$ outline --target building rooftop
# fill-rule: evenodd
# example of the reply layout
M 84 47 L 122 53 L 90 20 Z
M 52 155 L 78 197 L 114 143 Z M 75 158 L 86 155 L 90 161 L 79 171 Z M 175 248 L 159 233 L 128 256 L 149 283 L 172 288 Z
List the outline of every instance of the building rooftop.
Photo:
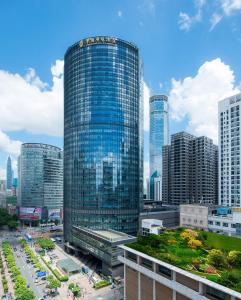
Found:
M 69 257 L 68 259 L 60 260 L 58 263 L 59 266 L 68 273 L 75 273 L 81 270 L 81 267 L 71 259 Z
M 100 236 L 102 236 L 102 237 L 112 241 L 127 240 L 125 239 L 129 236 L 128 235 L 120 232 L 109 230 L 93 230 L 93 232 Z
M 83 227 L 77 226 L 73 226 L 74 228 L 92 236 L 96 238 L 104 240 L 111 243 L 116 242 L 122 242 L 123 244 L 128 242 L 129 241 L 135 241 L 136 238 L 135 237 L 122 232 L 117 231 L 113 230 L 95 230 Z
M 139 236 L 136 242 L 126 245 L 126 249 L 130 248 L 150 256 L 162 262 L 165 262 L 200 277 L 235 291 L 241 293 L 241 239 L 232 237 L 225 236 L 214 233 L 181 228 L 174 230 L 167 230 L 163 233 L 159 235 Z

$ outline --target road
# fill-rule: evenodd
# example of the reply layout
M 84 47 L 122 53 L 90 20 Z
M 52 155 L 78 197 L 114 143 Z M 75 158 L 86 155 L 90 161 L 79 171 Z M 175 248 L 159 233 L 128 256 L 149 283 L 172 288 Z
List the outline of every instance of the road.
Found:
M 34 293 L 35 297 L 35 299 L 39 299 L 43 297 L 44 294 L 45 284 L 40 285 L 36 285 L 34 281 L 36 276 L 34 267 L 29 263 L 28 265 L 26 262 L 26 256 L 24 252 L 20 252 L 20 245 L 19 240 L 14 237 L 9 237 L 9 241 L 12 245 L 12 246 L 17 248 L 17 250 L 14 254 L 17 266 L 18 266 L 23 276 L 27 281 L 27 284 L 29 284 L 30 288 Z

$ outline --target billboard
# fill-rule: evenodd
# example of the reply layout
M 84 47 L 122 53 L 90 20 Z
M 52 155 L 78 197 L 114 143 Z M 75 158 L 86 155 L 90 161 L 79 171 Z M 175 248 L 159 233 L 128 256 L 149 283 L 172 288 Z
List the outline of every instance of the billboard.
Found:
M 39 220 L 41 219 L 42 209 L 43 208 L 27 207 L 20 207 L 19 212 L 19 218 L 23 220 Z
M 49 209 L 48 212 L 48 219 L 52 220 L 61 219 L 61 212 L 60 208 L 56 209 Z

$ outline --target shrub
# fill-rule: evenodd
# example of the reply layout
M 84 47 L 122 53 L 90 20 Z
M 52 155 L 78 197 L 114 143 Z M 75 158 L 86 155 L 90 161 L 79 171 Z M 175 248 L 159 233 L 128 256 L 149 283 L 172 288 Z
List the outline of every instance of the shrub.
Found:
M 208 256 L 207 255 L 208 263 L 210 264 L 217 268 L 222 268 L 226 266 L 226 262 L 225 257 L 221 250 L 216 249 L 212 249 L 211 251 L 210 249 Z
M 186 241 L 197 238 L 198 237 L 198 233 L 196 231 L 189 229 L 185 229 L 180 235 L 182 239 L 186 240 Z
M 108 281 L 106 280 L 102 280 L 94 284 L 94 288 L 98 289 L 109 285 L 112 284 Z
M 241 252 L 239 251 L 230 251 L 227 257 L 227 260 L 230 265 L 237 267 L 241 267 Z
M 193 249 L 196 249 L 201 247 L 202 246 L 202 242 L 200 240 L 194 239 L 190 239 L 188 242 L 188 246 Z
M 208 266 L 204 271 L 206 273 L 213 274 L 217 274 L 217 270 L 212 266 Z

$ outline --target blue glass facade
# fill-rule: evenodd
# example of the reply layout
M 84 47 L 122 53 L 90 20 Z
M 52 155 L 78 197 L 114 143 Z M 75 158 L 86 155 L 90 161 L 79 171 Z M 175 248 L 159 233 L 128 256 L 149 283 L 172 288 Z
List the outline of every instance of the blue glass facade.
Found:
M 154 200 L 154 183 L 156 177 L 162 177 L 162 147 L 168 144 L 169 127 L 168 124 L 168 100 L 167 96 L 163 95 L 158 95 L 150 97 L 150 198 Z
M 19 189 L 20 201 L 19 205 L 22 207 L 36 207 L 41 208 L 45 207 L 48 209 L 62 209 L 63 205 L 63 154 L 61 149 L 55 146 L 38 143 L 24 143 L 21 147 L 21 154 L 19 160 L 19 181 L 20 185 Z
M 7 182 L 6 182 L 7 184 L 6 185 L 7 189 L 11 189 L 13 184 L 13 172 L 11 158 L 9 155 L 7 162 L 6 176 Z
M 141 117 L 142 113 L 141 90 L 141 68 L 138 48 L 132 44 L 119 39 L 107 37 L 96 37 L 80 41 L 69 48 L 65 55 L 64 88 L 64 218 L 65 241 L 72 241 L 72 225 L 81 226 L 93 229 L 112 229 L 129 233 L 137 233 L 139 207 L 142 194 L 142 156 Z

